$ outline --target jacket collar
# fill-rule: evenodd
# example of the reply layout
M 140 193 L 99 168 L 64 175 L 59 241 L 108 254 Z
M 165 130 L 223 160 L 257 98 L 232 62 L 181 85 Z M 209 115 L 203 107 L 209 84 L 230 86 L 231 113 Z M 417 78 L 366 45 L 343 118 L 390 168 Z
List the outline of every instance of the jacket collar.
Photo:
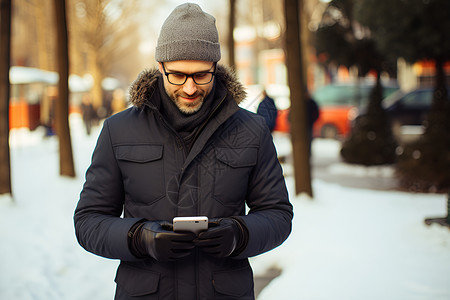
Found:
M 157 81 L 161 74 L 157 68 L 145 70 L 140 73 L 138 77 L 131 85 L 129 90 L 130 100 L 132 105 L 138 108 L 142 108 L 146 105 L 151 105 L 151 98 L 154 92 L 158 87 Z M 238 104 L 242 102 L 246 97 L 246 92 L 242 84 L 238 80 L 234 71 L 229 68 L 222 65 L 217 65 L 215 81 L 216 80 L 220 82 L 226 87 L 228 93 L 234 100 Z

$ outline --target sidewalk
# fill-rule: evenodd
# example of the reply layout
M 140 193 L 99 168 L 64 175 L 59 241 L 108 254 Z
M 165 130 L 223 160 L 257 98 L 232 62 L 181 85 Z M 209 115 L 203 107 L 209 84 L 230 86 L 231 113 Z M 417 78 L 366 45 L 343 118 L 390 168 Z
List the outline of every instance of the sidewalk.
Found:
M 372 190 L 381 190 L 386 191 L 399 190 L 393 167 L 391 166 L 385 166 L 367 167 L 359 165 L 351 165 L 343 162 L 340 156 L 341 141 L 331 139 L 315 138 L 312 144 L 311 169 L 311 175 L 313 181 L 317 179 L 327 182 L 334 183 L 347 187 L 360 188 Z M 279 156 L 283 158 L 286 162 L 283 166 L 286 177 L 293 176 L 291 146 L 289 136 L 286 134 L 275 132 L 273 135 Z M 347 171 L 351 168 L 352 172 Z
M 290 142 L 286 136 L 273 135 L 279 156 L 286 156 L 287 161 L 283 166 L 287 183 L 290 188 L 290 197 L 295 209 L 292 234 L 282 246 L 258 257 L 252 261 L 255 272 L 255 293 L 260 300 L 279 298 L 295 300 L 300 299 L 365 299 L 407 300 L 412 299 L 450 299 L 450 289 L 446 275 L 450 270 L 450 235 L 448 229 L 437 225 L 425 226 L 424 219 L 439 216 L 445 214 L 446 196 L 437 194 L 419 194 L 409 193 L 399 190 L 393 166 L 367 167 L 342 163 L 339 155 L 340 143 L 334 140 L 317 139 L 313 142 L 312 171 L 314 200 L 304 196 L 296 196 L 292 190 L 293 182 L 292 164 L 289 160 Z

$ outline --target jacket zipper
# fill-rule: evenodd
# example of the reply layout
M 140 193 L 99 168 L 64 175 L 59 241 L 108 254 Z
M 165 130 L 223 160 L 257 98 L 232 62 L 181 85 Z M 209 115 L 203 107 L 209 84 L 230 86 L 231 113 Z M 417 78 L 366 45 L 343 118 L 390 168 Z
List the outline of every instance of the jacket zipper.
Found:
M 225 94 L 225 95 L 222 99 L 210 114 L 206 120 L 200 125 L 195 135 L 193 140 L 193 144 L 195 144 L 195 142 L 197 139 L 199 135 L 203 130 L 207 123 L 209 122 L 213 115 L 214 115 L 225 100 L 227 96 L 227 94 Z

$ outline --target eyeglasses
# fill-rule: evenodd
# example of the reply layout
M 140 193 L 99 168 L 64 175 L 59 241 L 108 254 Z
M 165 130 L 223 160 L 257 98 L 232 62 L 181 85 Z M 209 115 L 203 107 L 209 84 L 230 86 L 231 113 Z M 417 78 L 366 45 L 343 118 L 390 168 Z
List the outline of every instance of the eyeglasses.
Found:
M 163 70 L 165 75 L 170 83 L 174 85 L 184 85 L 187 80 L 190 76 L 192 78 L 195 84 L 200 85 L 205 85 L 211 82 L 215 74 L 215 70 L 216 66 L 214 63 L 214 71 L 210 72 L 198 72 L 190 74 L 186 74 L 181 72 L 168 72 L 165 70 L 164 63 L 162 63 Z

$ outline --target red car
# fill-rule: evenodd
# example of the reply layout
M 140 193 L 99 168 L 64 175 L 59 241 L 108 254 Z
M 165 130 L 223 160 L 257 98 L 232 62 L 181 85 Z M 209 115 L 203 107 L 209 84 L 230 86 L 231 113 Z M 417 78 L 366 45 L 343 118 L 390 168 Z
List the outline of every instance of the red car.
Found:
M 366 106 L 368 102 L 370 92 L 375 83 L 343 83 L 341 84 L 330 84 L 322 87 L 315 91 L 312 96 L 319 106 L 320 112 L 319 118 L 315 123 L 313 129 L 313 137 L 334 138 L 344 137 L 349 133 L 352 121 L 358 114 L 359 108 Z M 289 132 L 290 128 L 288 119 L 289 109 L 279 111 L 275 131 Z M 397 86 L 391 84 L 383 86 L 383 98 L 398 90 Z

